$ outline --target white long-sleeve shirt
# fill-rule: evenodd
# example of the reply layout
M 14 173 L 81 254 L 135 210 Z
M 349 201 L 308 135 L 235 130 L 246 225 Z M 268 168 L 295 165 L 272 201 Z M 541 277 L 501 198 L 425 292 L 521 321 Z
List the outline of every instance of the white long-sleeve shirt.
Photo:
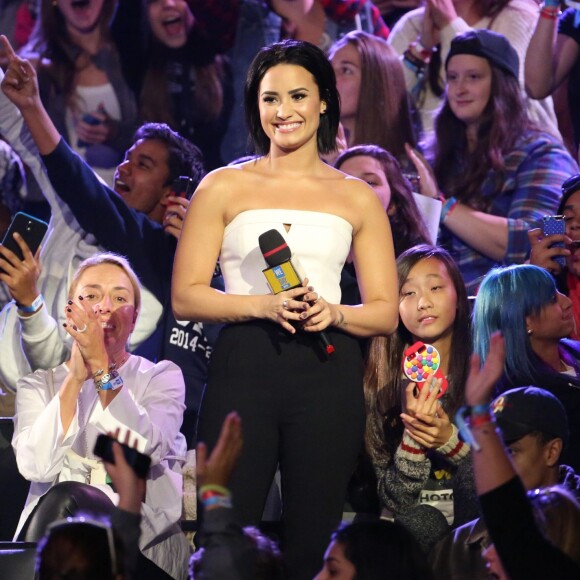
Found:
M 85 382 L 80 393 L 74 418 L 66 433 L 62 427 L 58 392 L 68 372 L 64 363 L 53 370 L 40 370 L 21 379 L 17 386 L 15 428 L 12 443 L 20 473 L 31 482 L 30 491 L 17 530 L 17 535 L 39 499 L 57 482 L 76 481 L 93 485 L 102 491 L 116 504 L 119 498 L 104 481 L 104 467 L 93 451 L 97 436 L 120 428 L 120 432 L 131 431 L 131 442 L 137 435 L 139 451 L 151 456 L 152 462 L 142 514 L 140 548 L 147 557 L 176 578 L 185 578 L 190 547 L 178 525 L 182 511 L 182 486 L 181 463 L 185 457 L 186 445 L 184 437 L 179 431 L 183 417 L 185 390 L 183 375 L 176 365 L 168 361 L 155 364 L 141 357 L 131 356 L 118 371 L 125 384 L 110 404 L 103 410 L 92 379 Z

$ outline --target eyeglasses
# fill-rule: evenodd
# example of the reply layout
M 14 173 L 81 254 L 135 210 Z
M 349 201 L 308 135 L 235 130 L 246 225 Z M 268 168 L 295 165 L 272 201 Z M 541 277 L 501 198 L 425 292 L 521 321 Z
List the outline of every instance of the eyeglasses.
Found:
M 109 521 L 96 519 L 86 516 L 74 516 L 52 522 L 47 527 L 46 537 L 50 537 L 53 533 L 67 528 L 73 526 L 88 526 L 105 531 L 111 563 L 111 571 L 113 579 L 118 573 L 118 565 L 112 526 Z

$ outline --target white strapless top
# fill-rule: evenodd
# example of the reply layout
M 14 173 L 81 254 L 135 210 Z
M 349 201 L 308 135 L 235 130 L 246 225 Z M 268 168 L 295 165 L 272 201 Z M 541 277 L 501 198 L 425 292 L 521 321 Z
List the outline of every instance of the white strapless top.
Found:
M 262 295 L 270 292 L 262 271 L 267 265 L 259 248 L 258 239 L 261 234 L 272 229 L 279 231 L 286 241 L 292 253 L 298 260 L 315 291 L 329 302 L 336 304 L 340 302 L 341 294 L 339 283 L 342 268 L 350 250 L 353 226 L 346 220 L 334 214 L 312 211 L 280 209 L 253 209 L 241 212 L 226 226 L 221 249 L 220 262 L 227 293 L 242 295 Z M 288 224 L 291 229 L 287 232 L 283 224 Z

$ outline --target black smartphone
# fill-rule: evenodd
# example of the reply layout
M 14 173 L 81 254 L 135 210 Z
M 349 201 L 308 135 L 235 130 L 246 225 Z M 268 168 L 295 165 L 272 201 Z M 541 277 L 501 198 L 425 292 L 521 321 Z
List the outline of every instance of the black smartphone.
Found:
M 20 234 L 29 247 L 31 252 L 35 254 L 39 247 L 48 228 L 48 224 L 40 219 L 29 215 L 23 212 L 17 212 L 14 216 L 10 225 L 2 241 L 2 245 L 13 252 L 17 256 L 20 261 L 24 260 L 24 256 L 17 242 L 13 236 L 14 232 Z
M 194 182 L 192 178 L 185 176 L 180 176 L 173 181 L 172 188 L 172 194 L 177 197 L 181 197 L 190 200 L 194 192 Z
M 542 219 L 542 231 L 544 236 L 556 234 L 565 234 L 566 232 L 565 219 L 563 215 L 554 215 L 550 216 L 544 216 Z M 556 256 L 551 258 L 556 262 L 563 268 L 566 266 L 566 260 L 565 256 Z M 565 247 L 561 241 L 551 245 L 551 247 Z
M 140 478 L 145 479 L 147 476 L 151 462 L 150 457 L 125 444 L 119 442 L 123 450 L 124 455 L 127 462 L 133 469 Z M 113 464 L 115 463 L 112 449 L 112 445 L 115 439 L 105 434 L 99 434 L 96 441 L 94 449 L 94 454 L 100 457 L 105 461 Z

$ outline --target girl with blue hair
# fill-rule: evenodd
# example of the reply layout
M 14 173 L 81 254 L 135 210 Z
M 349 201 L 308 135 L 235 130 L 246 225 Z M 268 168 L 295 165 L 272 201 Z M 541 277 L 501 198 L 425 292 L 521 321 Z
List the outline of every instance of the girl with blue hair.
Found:
M 575 325 L 570 298 L 558 292 L 553 278 L 545 269 L 531 265 L 513 265 L 491 270 L 483 280 L 476 299 L 473 317 L 474 339 L 474 349 L 483 363 L 488 357 L 491 337 L 494 332 L 499 331 L 504 335 L 506 353 L 503 376 L 497 384 L 498 394 L 513 387 L 531 385 L 537 385 L 550 391 L 560 399 L 566 409 L 571 429 L 570 447 L 564 450 L 563 462 L 571 465 L 577 470 L 580 466 L 580 343 L 567 339 L 574 329 Z

